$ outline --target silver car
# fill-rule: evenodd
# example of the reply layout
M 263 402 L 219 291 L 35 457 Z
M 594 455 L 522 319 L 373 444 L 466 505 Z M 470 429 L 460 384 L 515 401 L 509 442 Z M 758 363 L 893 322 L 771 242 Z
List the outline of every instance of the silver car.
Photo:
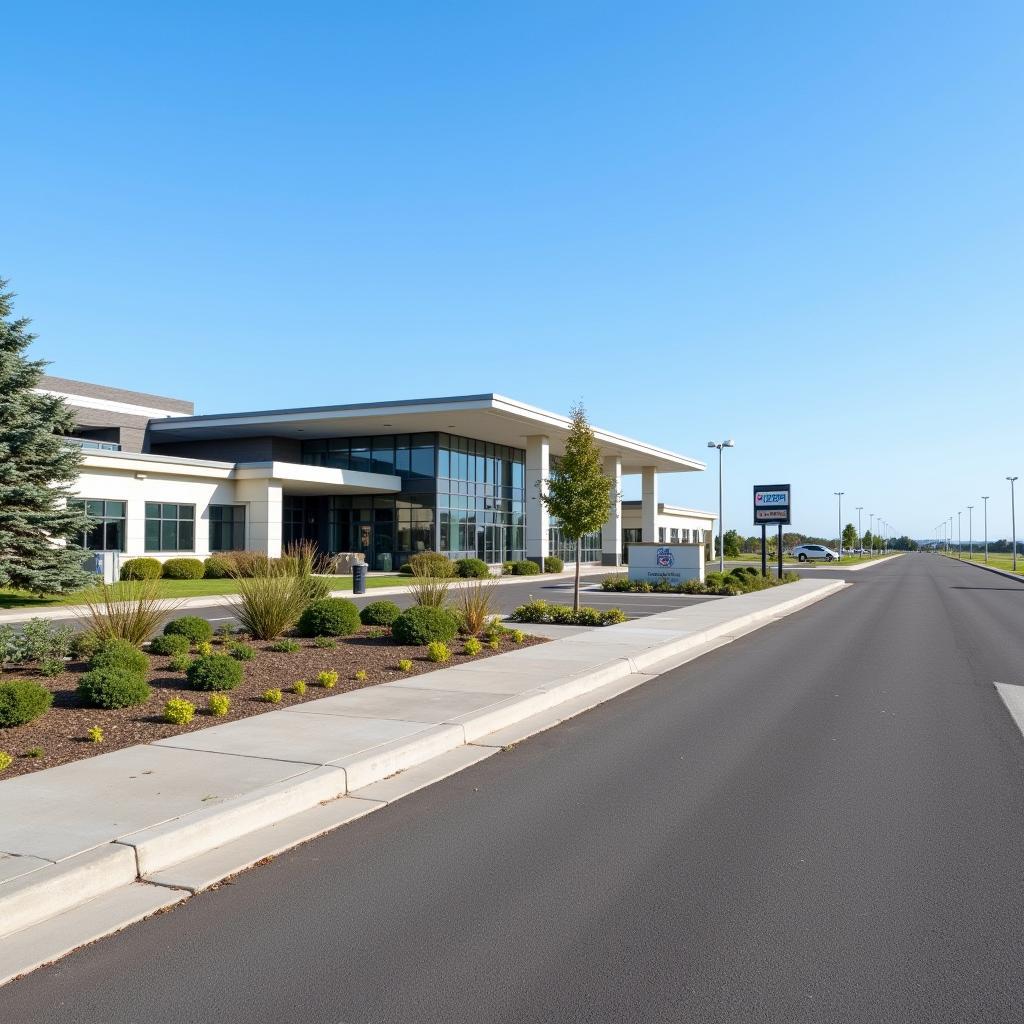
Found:
M 811 560 L 824 560 L 828 562 L 838 560 L 840 556 L 837 552 L 822 545 L 812 544 L 803 544 L 794 548 L 792 554 L 798 561 L 803 562 Z

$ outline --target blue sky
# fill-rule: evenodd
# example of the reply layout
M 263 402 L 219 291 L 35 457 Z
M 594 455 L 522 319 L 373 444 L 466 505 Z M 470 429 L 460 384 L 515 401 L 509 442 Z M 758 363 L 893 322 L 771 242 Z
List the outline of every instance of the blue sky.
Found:
M 792 481 L 798 530 L 835 532 L 835 490 L 913 536 L 931 535 L 937 521 L 990 493 L 990 534 L 1009 534 L 1008 473 L 1024 472 L 1022 405 L 1024 6 L 1018 3 L 711 4 L 499 3 L 316 4 L 22 4 L 6 10 L 0 82 L 5 108 L 0 267 L 41 337 L 35 348 L 57 374 L 189 398 L 208 411 L 497 391 L 558 411 L 581 399 L 595 423 L 703 459 L 708 439 L 729 436 L 726 523 L 749 533 L 751 483 Z M 662 499 L 710 509 L 717 503 L 717 474 L 711 472 L 663 478 Z

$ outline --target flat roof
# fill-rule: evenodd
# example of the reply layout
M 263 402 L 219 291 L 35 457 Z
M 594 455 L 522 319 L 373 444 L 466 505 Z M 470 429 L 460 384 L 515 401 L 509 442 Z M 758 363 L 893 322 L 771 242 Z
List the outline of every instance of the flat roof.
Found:
M 488 394 L 338 405 L 191 416 L 174 416 L 150 423 L 151 440 L 155 443 L 274 436 L 299 440 L 401 433 L 444 432 L 525 449 L 528 436 L 547 435 L 553 455 L 562 455 L 571 420 L 565 417 L 492 392 Z M 604 456 L 619 455 L 625 473 L 636 473 L 648 465 L 662 473 L 703 471 L 705 462 L 596 427 L 592 428 Z

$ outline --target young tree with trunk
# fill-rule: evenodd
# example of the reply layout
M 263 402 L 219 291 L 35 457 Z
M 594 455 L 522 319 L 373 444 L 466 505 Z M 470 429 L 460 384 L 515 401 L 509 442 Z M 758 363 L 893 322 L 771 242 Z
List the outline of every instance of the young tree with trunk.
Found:
M 600 451 L 582 405 L 575 405 L 571 411 L 571 425 L 566 441 L 564 454 L 552 470 L 540 496 L 550 515 L 557 519 L 564 535 L 575 543 L 576 557 L 573 608 L 579 610 L 581 543 L 583 536 L 602 528 L 609 517 L 612 497 L 612 480 L 603 471 Z
M 841 540 L 844 550 L 851 550 L 856 547 L 857 541 L 857 533 L 856 528 L 853 523 L 849 523 L 843 528 Z
M 61 439 L 73 429 L 73 415 L 61 398 L 36 392 L 46 362 L 28 359 L 25 353 L 35 336 L 28 331 L 29 319 L 12 317 L 12 294 L 5 291 L 6 281 L 0 278 L 0 587 L 24 590 L 40 595 L 77 589 L 87 584 L 92 577 L 81 568 L 85 552 L 77 545 L 88 522 L 84 512 L 65 507 L 81 460 L 81 450 Z

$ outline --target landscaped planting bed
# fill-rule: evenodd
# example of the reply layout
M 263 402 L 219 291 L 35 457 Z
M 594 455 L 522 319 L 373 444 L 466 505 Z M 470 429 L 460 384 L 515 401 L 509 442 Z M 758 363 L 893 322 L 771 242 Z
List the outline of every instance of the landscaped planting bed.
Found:
M 219 654 L 240 641 L 252 648 L 252 656 L 236 662 L 244 674 L 239 686 L 219 694 L 191 688 L 184 672 L 172 669 L 173 655 L 149 655 L 148 683 L 153 693 L 142 705 L 113 709 L 84 707 L 76 687 L 88 666 L 83 662 L 69 662 L 60 674 L 46 678 L 32 661 L 0 674 L 0 683 L 27 678 L 53 692 L 53 706 L 27 724 L 0 729 L 0 750 L 12 754 L 13 762 L 0 775 L 0 783 L 9 778 L 102 753 L 334 695 L 545 642 L 542 638 L 502 633 L 494 650 L 485 639 L 468 645 L 479 653 L 466 653 L 466 637 L 455 637 L 447 646 L 451 660 L 432 661 L 427 647 L 396 644 L 387 627 L 360 626 L 354 634 L 332 638 L 335 646 L 326 648 L 324 639 L 288 637 L 292 652 L 270 650 L 277 642 L 254 641 L 242 635 L 214 639 L 213 652 Z M 185 699 L 197 707 L 188 724 L 173 724 L 163 719 L 166 702 Z M 218 717 L 207 710 L 210 697 L 230 700 L 228 713 Z M 338 674 L 333 689 L 320 685 L 316 677 L 322 672 Z M 90 730 L 99 729 L 103 739 L 99 742 L 90 739 Z M 295 692 L 295 683 L 305 681 L 304 693 Z M 181 706 L 172 705 L 173 712 L 180 718 Z

